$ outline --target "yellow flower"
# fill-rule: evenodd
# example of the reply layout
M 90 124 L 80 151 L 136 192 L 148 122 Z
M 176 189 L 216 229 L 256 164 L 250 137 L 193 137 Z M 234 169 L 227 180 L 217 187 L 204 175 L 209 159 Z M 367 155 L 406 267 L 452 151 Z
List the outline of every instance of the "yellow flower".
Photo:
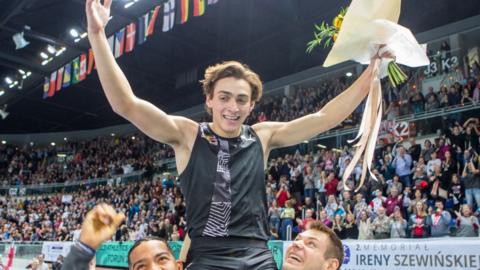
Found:
M 335 17 L 333 21 L 333 25 L 336 29 L 340 29 L 343 21 L 343 16 L 341 15 L 339 15 Z
M 337 38 L 337 34 L 338 35 L 336 32 L 335 34 L 333 34 L 332 38 L 333 42 L 335 42 Z

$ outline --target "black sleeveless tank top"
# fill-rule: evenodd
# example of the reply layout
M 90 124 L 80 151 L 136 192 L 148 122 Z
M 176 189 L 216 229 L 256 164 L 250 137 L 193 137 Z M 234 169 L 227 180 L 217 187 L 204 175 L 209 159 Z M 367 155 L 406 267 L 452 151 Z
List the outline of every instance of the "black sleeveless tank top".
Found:
M 263 150 L 259 139 L 251 127 L 246 125 L 242 125 L 241 136 L 234 138 L 224 138 L 217 135 L 212 131 L 207 123 L 200 123 L 198 133 L 192 151 L 191 156 L 186 168 L 179 177 L 181 187 L 187 206 L 187 231 L 192 239 L 200 237 L 242 237 L 268 241 L 269 235 L 267 220 L 267 206 L 264 170 Z

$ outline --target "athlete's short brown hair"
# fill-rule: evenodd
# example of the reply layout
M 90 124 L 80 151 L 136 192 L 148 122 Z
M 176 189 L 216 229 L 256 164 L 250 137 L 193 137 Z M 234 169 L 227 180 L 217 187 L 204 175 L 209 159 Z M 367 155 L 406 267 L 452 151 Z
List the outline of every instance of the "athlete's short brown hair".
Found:
M 243 79 L 248 82 L 251 88 L 251 101 L 255 102 L 259 101 L 262 95 L 263 91 L 263 86 L 259 76 L 246 65 L 236 61 L 227 61 L 209 67 L 205 70 L 204 79 L 200 81 L 202 85 L 204 95 L 211 98 L 213 97 L 214 88 L 217 81 L 224 78 L 233 77 L 239 79 Z M 211 115 L 211 110 L 207 110 L 208 111 Z

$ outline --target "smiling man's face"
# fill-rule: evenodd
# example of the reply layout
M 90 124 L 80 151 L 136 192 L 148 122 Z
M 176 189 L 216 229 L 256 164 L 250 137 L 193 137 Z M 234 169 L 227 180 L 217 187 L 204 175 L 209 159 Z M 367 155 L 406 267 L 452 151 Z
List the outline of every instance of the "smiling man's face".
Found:
M 326 233 L 315 230 L 308 230 L 298 235 L 292 244 L 287 250 L 285 258 L 283 270 L 334 270 L 338 268 L 339 264 L 338 260 L 334 258 L 325 259 L 325 253 L 331 243 Z

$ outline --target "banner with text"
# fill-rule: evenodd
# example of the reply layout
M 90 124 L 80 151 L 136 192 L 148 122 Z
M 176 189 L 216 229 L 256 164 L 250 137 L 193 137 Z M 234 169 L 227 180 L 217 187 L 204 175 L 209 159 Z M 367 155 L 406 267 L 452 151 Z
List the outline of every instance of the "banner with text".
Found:
M 343 241 L 345 257 L 341 270 L 396 270 L 416 270 L 420 269 L 425 270 L 451 270 L 456 269 L 469 270 L 480 269 L 480 240 L 477 238 L 440 238 L 436 239 L 397 239 L 360 241 L 362 240 Z
M 45 261 L 50 262 L 55 262 L 59 256 L 60 255 L 66 257 L 70 250 L 71 246 L 74 242 L 43 242 L 42 248 L 42 252 L 45 256 Z

